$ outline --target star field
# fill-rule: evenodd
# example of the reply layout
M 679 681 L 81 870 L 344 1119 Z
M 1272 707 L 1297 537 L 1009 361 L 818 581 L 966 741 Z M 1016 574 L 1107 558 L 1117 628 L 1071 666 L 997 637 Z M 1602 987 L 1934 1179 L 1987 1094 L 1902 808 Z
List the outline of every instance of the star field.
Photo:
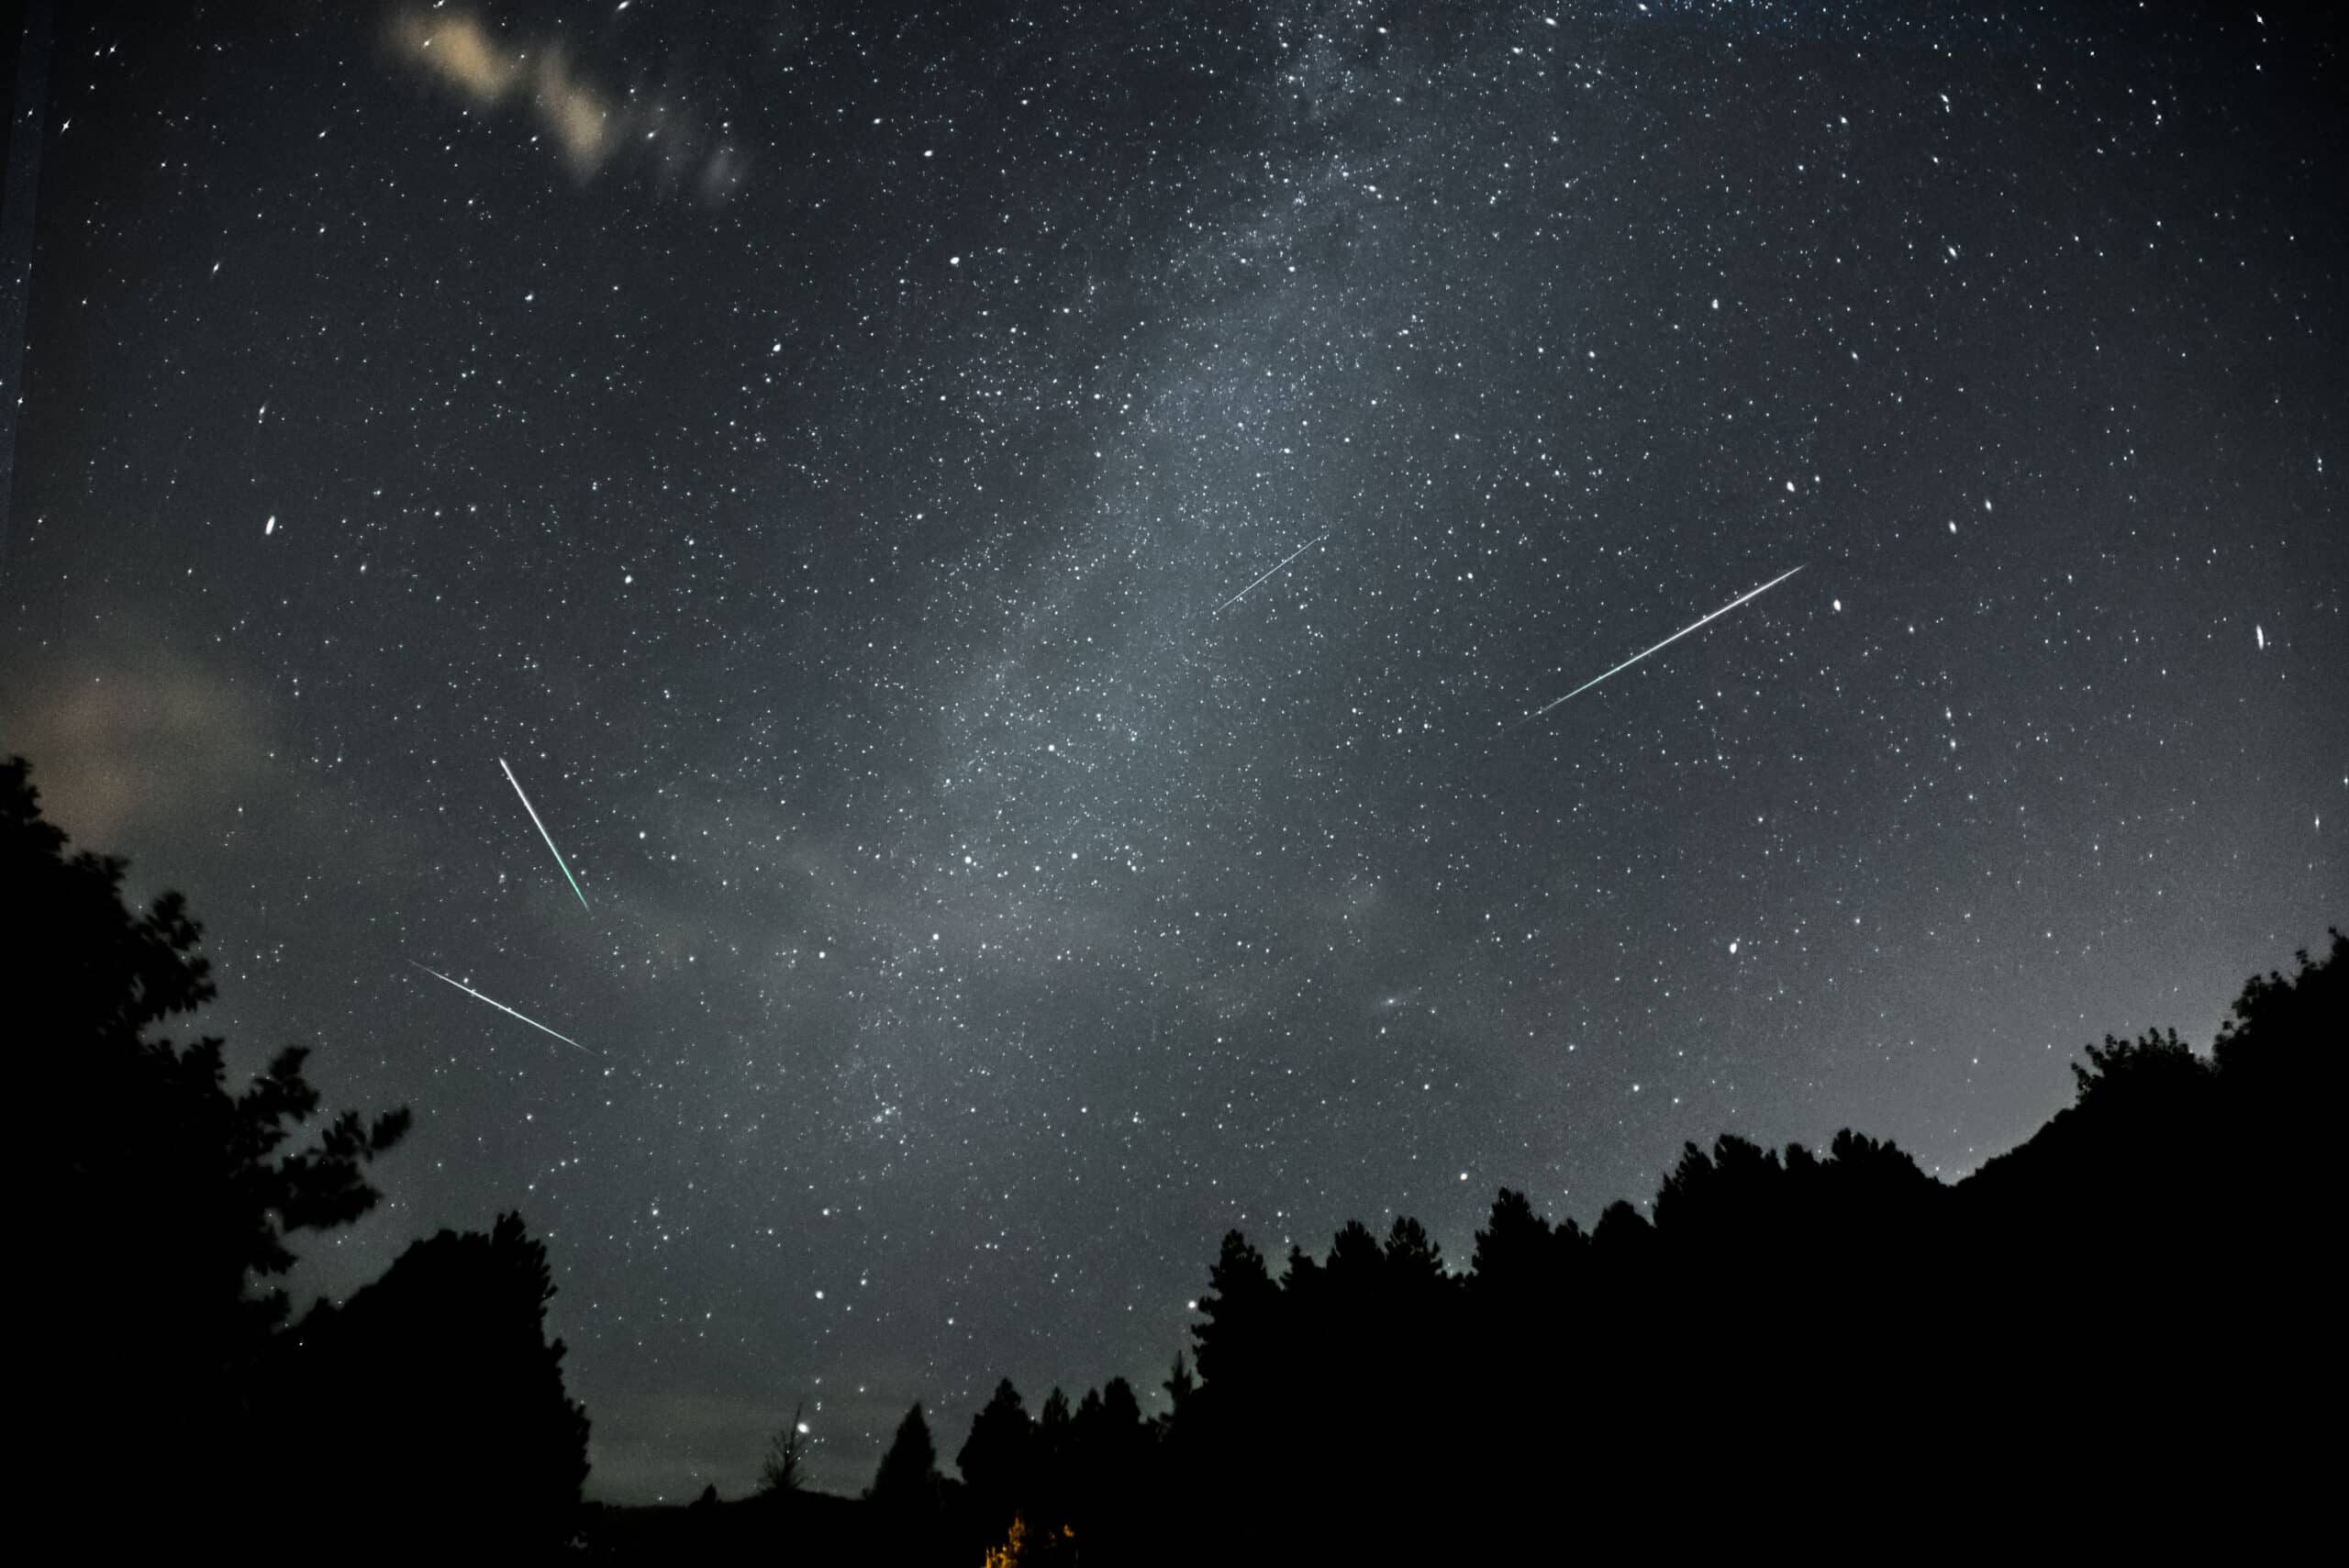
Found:
M 1275 1249 L 1403 1211 L 1459 1255 L 1500 1184 L 1586 1222 L 1717 1131 L 1816 1144 L 1854 1125 L 1955 1176 L 2021 1140 L 2072 1093 L 2065 1063 L 2088 1040 L 2160 1023 L 2206 1040 L 2242 979 L 2319 939 L 2349 894 L 2343 136 L 2338 48 L 2296 18 L 2205 6 L 1756 5 L 574 6 L 204 9 L 167 28 L 104 4 L 57 21 L 0 606 L 0 750 L 27 752 L 55 820 L 205 919 L 234 1062 L 306 1039 L 328 1102 L 416 1108 L 378 1214 L 306 1259 L 311 1289 L 352 1289 L 417 1234 L 517 1207 L 551 1244 L 570 1386 L 594 1417 L 592 1495 L 629 1501 L 748 1488 L 765 1438 L 806 1398 L 818 1485 L 861 1487 L 907 1403 L 925 1399 L 949 1455 L 988 1388 L 1160 1379 L 1226 1228 Z M 1794 568 L 1790 579 L 1534 719 L 1543 706 Z M 597 1053 L 576 1052 L 417 969 L 446 974 Z

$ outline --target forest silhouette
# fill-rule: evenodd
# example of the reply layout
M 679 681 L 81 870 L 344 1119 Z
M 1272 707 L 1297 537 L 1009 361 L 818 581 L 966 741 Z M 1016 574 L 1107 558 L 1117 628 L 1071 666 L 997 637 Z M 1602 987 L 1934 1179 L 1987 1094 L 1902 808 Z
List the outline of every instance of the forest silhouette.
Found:
M 24 759 L 0 764 L 0 960 L 30 1088 L 17 1132 L 28 1156 L 22 1188 L 19 1300 L 29 1301 L 28 1406 L 39 1513 L 66 1525 L 76 1555 L 313 1548 L 382 1561 L 461 1545 L 527 1553 L 558 1547 L 576 1533 L 588 1421 L 562 1387 L 562 1343 L 544 1339 L 544 1303 L 553 1291 L 544 1249 L 508 1214 L 485 1233 L 445 1231 L 407 1247 L 380 1280 L 294 1318 L 283 1284 L 301 1236 L 350 1225 L 380 1201 L 369 1170 L 408 1132 L 410 1113 L 339 1113 L 304 1136 L 320 1106 L 300 1046 L 284 1049 L 241 1090 L 230 1092 L 220 1038 L 177 1041 L 161 1030 L 215 996 L 198 927 L 175 892 L 136 912 L 122 900 L 123 860 L 66 850 L 65 835 L 42 818 Z
M 2345 940 L 2246 984 L 2207 1052 L 2165 1031 L 2087 1047 L 2070 1104 L 2025 1142 L 1954 1184 L 1933 1179 L 1894 1144 L 1843 1130 L 1820 1152 L 1723 1137 L 1685 1149 L 1645 1209 L 1618 1200 L 1587 1230 L 1503 1189 L 1459 1268 L 1414 1218 L 1343 1226 L 1325 1251 L 1271 1260 L 1237 1229 L 1225 1236 L 1154 1417 L 1124 1378 L 1030 1407 L 1008 1379 L 970 1422 L 948 1475 L 921 1404 L 909 1409 L 862 1499 L 807 1491 L 797 1418 L 778 1436 L 751 1497 L 663 1510 L 583 1506 L 588 1417 L 568 1397 L 544 1322 L 551 1270 L 517 1216 L 414 1243 L 376 1283 L 294 1318 L 281 1284 L 300 1235 L 350 1224 L 379 1201 L 369 1171 L 407 1131 L 407 1113 L 338 1115 L 299 1139 L 319 1105 L 293 1047 L 232 1095 L 217 1038 L 178 1044 L 156 1031 L 212 998 L 197 927 L 176 894 L 136 913 L 121 900 L 123 862 L 64 850 L 19 759 L 0 767 L 0 855 L 10 994 L 31 1022 L 34 1408 L 44 1507 L 72 1510 L 92 1546 L 302 1541 L 363 1558 L 451 1550 L 670 1561 L 772 1553 L 810 1561 L 984 1563 L 1545 1560 L 1576 1550 L 1833 1549 L 1917 1553 L 1984 1539 L 2105 1551 L 2127 1541 L 2279 1547 L 2330 1496 L 2314 1424 L 2332 1416 L 2329 1120 L 2343 1036 Z

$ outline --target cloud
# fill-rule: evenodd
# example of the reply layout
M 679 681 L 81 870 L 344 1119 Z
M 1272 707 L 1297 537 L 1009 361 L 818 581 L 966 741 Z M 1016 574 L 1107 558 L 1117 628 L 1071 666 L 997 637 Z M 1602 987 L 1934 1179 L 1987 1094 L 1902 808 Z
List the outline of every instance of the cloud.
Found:
M 722 143 L 710 149 L 693 128 L 693 117 L 669 103 L 614 94 L 573 66 L 562 42 L 521 40 L 510 45 L 479 19 L 465 11 L 407 7 L 394 14 L 388 31 L 393 51 L 407 66 L 484 108 L 517 102 L 557 149 L 574 176 L 584 182 L 601 172 L 625 148 L 648 151 L 667 175 L 690 173 L 704 200 L 718 201 L 732 194 L 742 178 L 742 161 L 737 150 Z
M 0 754 L 20 751 L 32 759 L 45 813 L 83 847 L 117 848 L 132 829 L 229 814 L 267 771 L 275 745 L 266 699 L 225 666 L 169 649 L 158 641 L 125 640 L 72 679 L 38 680 L 0 695 L 8 721 L 0 732 Z
M 413 11 L 402 15 L 395 24 L 397 39 L 417 62 L 483 103 L 496 103 L 519 83 L 528 70 L 523 56 L 506 52 L 477 22 L 467 17 L 432 18 Z

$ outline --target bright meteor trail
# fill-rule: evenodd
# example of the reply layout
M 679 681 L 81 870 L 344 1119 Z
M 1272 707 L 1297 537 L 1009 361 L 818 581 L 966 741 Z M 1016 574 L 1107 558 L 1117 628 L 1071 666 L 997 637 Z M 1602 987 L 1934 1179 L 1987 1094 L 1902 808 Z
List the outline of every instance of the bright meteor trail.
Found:
M 1326 533 L 1309 540 L 1220 605 L 1210 614 L 1218 614 L 1236 603 L 1257 586 L 1280 572 L 1312 546 L 1320 542 L 1328 537 Z
M 1758 596 L 1802 570 L 1798 566 L 1720 607 L 1668 638 L 1549 703 L 1520 721 L 1520 725 L 1532 722 L 1556 707 L 1703 627 L 1711 621 Z
M 507 764 L 500 758 L 499 764 L 516 791 L 534 824 L 538 828 L 584 909 L 592 911 L 584 895 L 557 848 Z
M 484 1002 L 588 1054 L 602 1054 L 533 1019 L 513 1008 L 429 967 L 409 960 L 414 966 Z

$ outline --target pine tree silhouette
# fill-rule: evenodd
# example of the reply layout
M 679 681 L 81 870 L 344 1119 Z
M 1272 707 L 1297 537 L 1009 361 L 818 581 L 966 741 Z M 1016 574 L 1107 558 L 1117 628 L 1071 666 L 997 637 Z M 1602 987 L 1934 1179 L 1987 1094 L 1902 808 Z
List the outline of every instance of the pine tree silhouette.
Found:
M 999 1540 L 1020 1504 L 1030 1483 L 1033 1461 L 1033 1424 L 1015 1386 L 1007 1379 L 1001 1381 L 987 1405 L 974 1418 L 970 1433 L 956 1455 L 956 1464 L 968 1486 L 970 1503 L 981 1537 L 989 1541 Z
M 900 1517 L 910 1514 L 927 1515 L 938 1507 L 941 1477 L 935 1446 L 920 1402 L 917 1400 L 903 1418 L 877 1469 L 866 1496 L 875 1504 Z

